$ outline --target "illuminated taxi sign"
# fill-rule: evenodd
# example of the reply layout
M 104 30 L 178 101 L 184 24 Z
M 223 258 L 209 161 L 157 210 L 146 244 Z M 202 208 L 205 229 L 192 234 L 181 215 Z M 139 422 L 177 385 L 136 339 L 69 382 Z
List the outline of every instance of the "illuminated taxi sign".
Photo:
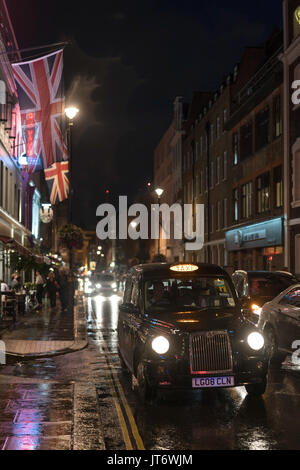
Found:
M 191 264 L 179 264 L 171 267 L 170 270 L 177 272 L 193 272 L 198 270 L 199 269 L 198 266 Z

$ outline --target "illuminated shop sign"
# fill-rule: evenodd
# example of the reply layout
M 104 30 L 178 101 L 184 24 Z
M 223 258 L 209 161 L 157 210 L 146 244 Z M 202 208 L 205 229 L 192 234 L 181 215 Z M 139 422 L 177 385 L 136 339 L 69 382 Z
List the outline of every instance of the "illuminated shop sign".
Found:
M 267 221 L 239 228 L 240 229 L 231 230 L 226 233 L 226 247 L 227 251 L 234 251 L 273 246 L 277 246 L 282 244 L 282 218 L 277 218 L 272 220 Z

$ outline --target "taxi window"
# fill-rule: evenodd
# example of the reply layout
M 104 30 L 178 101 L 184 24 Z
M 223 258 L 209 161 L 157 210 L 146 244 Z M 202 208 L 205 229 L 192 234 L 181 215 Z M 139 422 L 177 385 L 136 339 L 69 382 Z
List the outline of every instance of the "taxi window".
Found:
M 235 307 L 235 302 L 233 294 L 229 285 L 225 278 L 220 278 L 202 277 L 194 278 L 185 278 L 175 279 L 171 278 L 165 279 L 158 279 L 145 282 L 145 308 L 150 311 L 182 311 L 212 308 L 217 309 L 227 307 Z
M 131 303 L 132 289 L 132 278 L 130 277 L 128 277 L 126 281 L 124 296 L 123 303 L 125 304 L 129 304 Z
M 300 308 L 300 287 L 298 287 L 291 290 L 281 299 L 280 304 L 287 304 L 295 307 Z

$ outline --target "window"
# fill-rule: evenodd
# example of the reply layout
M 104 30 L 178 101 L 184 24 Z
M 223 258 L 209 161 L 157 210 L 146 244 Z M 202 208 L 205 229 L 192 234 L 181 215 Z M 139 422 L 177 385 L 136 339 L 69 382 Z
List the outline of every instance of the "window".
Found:
M 280 300 L 280 304 L 286 305 L 286 304 L 290 305 L 294 307 L 300 308 L 300 291 L 299 287 L 296 287 L 291 290 Z
M 252 181 L 248 183 L 243 185 L 242 188 L 242 216 L 243 218 L 247 218 L 251 217 L 252 213 Z
M 228 174 L 228 166 L 227 151 L 224 152 L 223 165 L 223 179 L 224 181 L 227 180 Z
M 217 157 L 217 161 L 216 176 L 216 184 L 219 184 L 220 183 L 220 179 L 221 163 L 221 158 L 219 157 Z
M 198 160 L 199 156 L 199 144 L 197 141 L 195 144 L 195 149 L 196 161 Z
M 266 173 L 257 178 L 257 207 L 258 213 L 262 213 L 268 211 L 270 208 L 270 173 Z
M 276 97 L 274 105 L 275 117 L 275 138 L 279 137 L 282 133 L 282 128 L 281 109 L 281 99 L 280 95 Z
M 253 151 L 253 128 L 252 121 L 249 121 L 248 123 L 241 127 L 241 158 L 242 160 L 247 158 L 252 155 Z
M 203 193 L 203 171 L 201 171 L 200 174 L 200 188 L 199 190 L 201 196 Z
M 233 138 L 233 164 L 236 165 L 238 164 L 239 158 L 239 138 L 238 133 L 234 133 Z
M 131 302 L 132 284 L 132 279 L 130 276 L 128 279 L 127 277 L 126 283 L 124 295 L 124 299 L 123 302 L 125 305 L 129 305 Z
M 282 167 L 281 165 L 275 168 L 274 169 L 274 180 L 275 196 L 274 201 L 275 199 L 275 207 L 278 208 L 283 206 L 283 186 L 282 171 Z
M 217 230 L 219 231 L 221 228 L 221 203 L 222 202 L 218 201 L 217 206 Z
M 212 203 L 211 208 L 211 213 L 210 217 L 211 223 L 211 230 L 210 230 L 212 234 L 214 231 L 214 206 Z
M 216 122 L 216 135 L 217 139 L 219 139 L 221 134 L 221 123 L 220 118 L 218 115 Z
M 239 219 L 239 191 L 237 187 L 236 189 L 234 189 L 233 193 L 234 211 L 234 222 L 237 222 Z
M 258 150 L 268 144 L 269 140 L 269 127 L 270 111 L 269 106 L 267 106 L 260 112 L 256 115 L 256 150 Z
M 228 201 L 226 197 L 223 202 L 224 206 L 223 215 L 224 213 L 223 220 L 223 226 L 226 227 L 227 227 L 228 223 L 228 216 L 227 212 L 228 208 Z
M 139 303 L 139 286 L 137 281 L 136 280 L 133 284 L 131 298 L 131 304 L 135 306 L 136 307 L 138 307 Z
M 213 189 L 214 185 L 214 164 L 215 163 L 211 162 L 210 167 L 210 189 Z
M 203 157 L 203 138 L 201 135 L 200 140 L 200 159 L 204 158 Z
M 225 125 L 227 122 L 227 109 L 225 108 L 223 112 L 223 132 L 225 129 Z

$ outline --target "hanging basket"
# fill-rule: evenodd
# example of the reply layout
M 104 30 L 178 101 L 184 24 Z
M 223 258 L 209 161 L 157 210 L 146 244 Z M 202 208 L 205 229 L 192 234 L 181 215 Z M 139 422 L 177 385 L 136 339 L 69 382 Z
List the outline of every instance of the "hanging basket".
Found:
M 69 249 L 82 249 L 84 239 L 82 230 L 78 227 L 74 225 L 70 224 L 69 224 L 60 228 L 59 233 L 59 240 L 61 245 Z

